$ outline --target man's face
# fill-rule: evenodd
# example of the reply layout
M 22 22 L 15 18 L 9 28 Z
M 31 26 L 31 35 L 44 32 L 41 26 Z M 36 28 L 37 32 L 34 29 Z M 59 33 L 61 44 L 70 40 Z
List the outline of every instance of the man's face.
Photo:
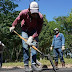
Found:
M 36 18 L 37 20 L 38 16 L 38 13 L 33 13 L 31 14 L 32 18 Z
M 60 32 L 58 30 L 54 30 L 54 32 L 56 35 Z

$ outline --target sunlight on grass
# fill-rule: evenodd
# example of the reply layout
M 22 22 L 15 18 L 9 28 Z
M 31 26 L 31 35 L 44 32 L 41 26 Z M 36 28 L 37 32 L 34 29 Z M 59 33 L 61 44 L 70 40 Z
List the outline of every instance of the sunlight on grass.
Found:
M 3 63 L 3 66 L 7 66 L 5 67 L 12 66 L 19 66 L 24 67 L 24 63 L 22 62 L 11 62 L 7 63 Z M 43 64 L 41 65 L 46 65 L 50 66 L 51 64 L 49 60 L 43 59 L 42 60 L 38 60 Z M 72 59 L 64 58 L 66 64 L 72 64 Z M 59 64 L 61 64 L 60 59 L 59 60 Z M 30 61 L 29 64 L 31 65 Z M 54 63 L 54 60 L 53 61 Z
M 23 67 L 24 65 L 24 63 L 22 62 L 10 62 L 8 63 L 3 63 L 3 66 L 8 66 L 6 67 L 11 66 L 19 66 Z

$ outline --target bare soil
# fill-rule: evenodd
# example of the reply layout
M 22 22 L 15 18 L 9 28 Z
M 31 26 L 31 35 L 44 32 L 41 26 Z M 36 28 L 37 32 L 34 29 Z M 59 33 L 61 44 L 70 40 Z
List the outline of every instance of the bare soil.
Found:
M 64 68 L 72 68 L 72 64 L 66 64 Z M 10 66 L 6 67 L 8 66 L 4 66 L 1 68 L 13 68 L 15 66 Z M 59 63 L 58 68 L 62 68 L 62 65 L 60 64 Z M 48 68 L 52 68 L 51 64 L 49 67 L 48 65 Z M 23 68 L 25 67 L 17 66 L 19 68 Z

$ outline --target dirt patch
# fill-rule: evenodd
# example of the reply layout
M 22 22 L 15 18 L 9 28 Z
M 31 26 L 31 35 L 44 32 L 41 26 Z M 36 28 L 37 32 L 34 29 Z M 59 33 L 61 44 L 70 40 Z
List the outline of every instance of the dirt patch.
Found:
M 67 64 L 66 63 L 65 68 L 72 68 L 72 64 Z M 7 66 L 9 67 L 5 66 L 2 66 L 2 68 L 14 68 L 16 66 Z M 58 68 L 62 68 L 62 65 L 60 64 L 59 63 Z M 25 67 L 17 66 L 19 68 L 23 68 Z M 52 68 L 52 66 L 48 66 L 48 68 Z
M 72 68 L 72 64 L 65 64 L 65 68 Z M 62 65 L 60 64 L 59 63 L 58 68 L 62 68 Z M 48 68 L 52 68 L 52 66 L 48 66 Z
M 25 67 L 17 66 L 2 66 L 2 68 L 7 68 L 7 69 L 16 67 L 19 68 L 23 68 Z

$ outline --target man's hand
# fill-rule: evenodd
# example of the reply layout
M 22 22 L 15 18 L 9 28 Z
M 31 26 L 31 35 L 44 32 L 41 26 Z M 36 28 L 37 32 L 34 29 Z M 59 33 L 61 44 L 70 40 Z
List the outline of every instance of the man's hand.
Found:
M 34 37 L 30 36 L 27 41 L 26 43 L 29 45 L 32 45 L 33 39 L 33 38 Z
M 16 28 L 13 26 L 11 27 L 10 28 L 10 32 L 14 32 L 12 31 Z
M 50 49 L 52 52 L 53 47 L 51 45 Z
M 65 50 L 65 46 L 62 46 L 62 51 Z

